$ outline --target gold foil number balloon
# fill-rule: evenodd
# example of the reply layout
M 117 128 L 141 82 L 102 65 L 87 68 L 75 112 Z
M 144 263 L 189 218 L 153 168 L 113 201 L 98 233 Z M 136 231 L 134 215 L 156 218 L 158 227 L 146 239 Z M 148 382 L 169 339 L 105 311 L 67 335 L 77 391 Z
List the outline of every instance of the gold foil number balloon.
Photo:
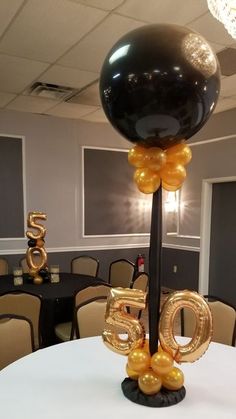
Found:
M 26 256 L 27 263 L 29 268 L 29 272 L 34 278 L 34 284 L 38 284 L 42 283 L 42 278 L 38 274 L 40 270 L 47 266 L 47 254 L 44 248 L 44 239 L 46 232 L 46 228 L 41 224 L 37 222 L 38 219 L 42 220 L 46 220 L 46 214 L 39 212 L 30 212 L 28 215 L 27 226 L 33 228 L 36 232 L 28 231 L 26 233 L 27 237 L 31 240 L 35 240 L 36 245 L 27 249 Z M 38 255 L 40 258 L 38 261 L 34 260 Z
M 112 288 L 107 300 L 107 306 L 105 316 L 105 321 L 106 325 L 102 335 L 104 342 L 111 350 L 124 355 L 128 355 L 133 350 L 141 347 L 144 343 L 145 338 L 144 329 L 139 321 L 126 312 L 126 306 L 128 306 L 144 310 L 146 301 L 146 293 L 138 289 L 118 288 Z M 115 328 L 117 327 L 123 331 L 127 332 L 127 339 L 121 339 Z
M 31 247 L 27 249 L 26 257 L 27 263 L 30 269 L 31 270 L 37 272 L 44 268 L 47 263 L 47 254 L 44 248 L 43 247 L 39 247 L 35 246 L 37 247 Z M 40 261 L 38 261 L 38 260 L 34 262 L 34 258 L 36 255 L 40 255 Z
M 186 290 L 182 291 L 177 291 L 171 294 L 163 306 L 160 318 L 159 329 L 159 335 L 161 346 L 165 351 L 170 353 L 177 362 L 193 362 L 202 356 L 209 346 L 212 334 L 212 316 L 208 305 L 202 296 L 201 296 L 196 292 Z M 186 344 L 182 346 L 175 339 L 173 330 L 175 314 L 182 308 L 188 308 L 192 310 L 196 317 L 196 327 L 192 339 Z
M 28 215 L 27 226 L 36 230 L 37 233 L 31 232 L 32 231 L 27 231 L 26 234 L 29 239 L 35 239 L 35 240 L 44 238 L 46 233 L 46 228 L 41 224 L 37 222 L 38 219 L 45 220 L 47 219 L 47 217 L 45 213 L 39 212 L 30 212 Z

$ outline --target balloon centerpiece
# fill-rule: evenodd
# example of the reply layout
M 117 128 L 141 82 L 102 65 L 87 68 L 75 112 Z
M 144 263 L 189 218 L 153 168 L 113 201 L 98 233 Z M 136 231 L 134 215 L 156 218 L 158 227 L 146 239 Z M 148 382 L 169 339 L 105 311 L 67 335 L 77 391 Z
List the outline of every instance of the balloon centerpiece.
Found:
M 38 212 L 34 212 L 29 212 L 27 222 L 27 226 L 36 230 L 36 233 L 28 230 L 26 234 L 29 239 L 28 242 L 28 248 L 26 254 L 26 259 L 29 269 L 29 274 L 33 279 L 34 284 L 40 285 L 44 280 L 48 280 L 49 278 L 47 263 L 47 254 L 44 245 L 45 241 L 44 240 L 46 233 L 46 228 L 36 220 L 46 220 L 46 213 Z M 35 255 L 40 256 L 40 260 L 34 261 Z
M 199 294 L 189 291 L 176 292 L 169 297 L 160 314 L 161 261 L 162 241 L 162 198 L 161 187 L 169 191 L 175 191 L 181 187 L 186 176 L 185 166 L 191 161 L 191 150 L 184 142 L 194 135 L 206 122 L 216 106 L 220 87 L 220 73 L 217 59 L 211 48 L 202 36 L 187 28 L 174 25 L 158 24 L 139 28 L 123 36 L 113 47 L 106 57 L 101 71 L 100 84 L 100 95 L 104 111 L 108 119 L 116 130 L 135 145 L 129 152 L 128 157 L 129 163 L 135 167 L 134 179 L 139 190 L 144 193 L 153 193 L 149 262 L 149 344 L 145 343 L 144 329 L 138 320 L 127 314 L 125 307 L 129 305 L 140 309 L 145 307 L 146 295 L 142 291 L 118 288 L 110 291 L 105 318 L 106 325 L 102 338 L 109 348 L 128 357 L 126 372 L 128 376 L 122 383 L 122 389 L 126 397 L 135 402 L 149 406 L 167 406 L 181 401 L 185 395 L 184 380 L 182 371 L 174 366 L 174 362 L 193 362 L 203 354 L 209 345 L 212 332 L 212 323 L 211 314 L 206 302 Z M 173 330 L 173 323 L 176 312 L 183 307 L 189 307 L 195 312 L 197 325 L 194 335 L 187 345 L 182 346 L 175 341 Z M 122 340 L 113 330 L 114 326 L 122 327 L 128 334 L 128 340 Z M 161 344 L 158 348 L 158 338 Z

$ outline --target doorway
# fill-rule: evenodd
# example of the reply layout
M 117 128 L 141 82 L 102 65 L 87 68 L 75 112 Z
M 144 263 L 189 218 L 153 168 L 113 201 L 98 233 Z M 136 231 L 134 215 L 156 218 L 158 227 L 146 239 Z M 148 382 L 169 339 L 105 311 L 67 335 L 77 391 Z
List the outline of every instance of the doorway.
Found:
M 203 181 L 201 223 L 200 267 L 199 290 L 202 294 L 211 294 L 222 298 L 232 305 L 236 305 L 236 176 L 231 178 L 209 179 Z

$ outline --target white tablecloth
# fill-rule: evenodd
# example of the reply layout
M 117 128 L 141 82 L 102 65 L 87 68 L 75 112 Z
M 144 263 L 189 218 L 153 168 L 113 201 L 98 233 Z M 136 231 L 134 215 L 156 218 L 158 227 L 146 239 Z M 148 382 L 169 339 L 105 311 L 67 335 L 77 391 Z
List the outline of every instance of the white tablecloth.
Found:
M 124 419 L 128 418 L 141 419 L 231 419 L 236 419 L 236 349 L 228 346 L 212 343 L 203 357 L 198 361 L 192 364 L 182 364 L 180 368 L 185 372 L 185 385 L 187 393 L 185 399 L 177 405 L 164 408 L 150 408 L 135 404 L 124 397 L 121 388 L 121 383 L 125 377 L 125 370 L 126 358 L 107 349 L 99 336 L 61 344 L 38 351 L 12 364 L 0 372 L 0 418 L 5 419 L 82 419 L 90 418 L 103 419 Z

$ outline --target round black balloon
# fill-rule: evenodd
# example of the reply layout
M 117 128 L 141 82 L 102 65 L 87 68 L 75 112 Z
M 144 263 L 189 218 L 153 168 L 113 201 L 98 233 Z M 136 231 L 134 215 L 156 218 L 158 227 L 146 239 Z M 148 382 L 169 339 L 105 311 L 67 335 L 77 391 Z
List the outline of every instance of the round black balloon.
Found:
M 146 146 L 158 146 L 164 148 L 180 142 L 193 136 L 205 123 L 214 109 L 220 91 L 220 73 L 217 59 L 211 48 L 202 36 L 188 28 L 175 25 L 158 24 L 139 28 L 123 36 L 112 48 L 105 60 L 102 68 L 100 80 L 100 94 L 103 108 L 108 118 L 116 130 L 130 141 Z
M 32 239 L 28 240 L 28 246 L 31 247 L 35 247 L 36 245 L 36 240 L 35 239 Z
M 46 269 L 42 269 L 39 271 L 39 275 L 43 278 L 47 277 L 49 274 L 48 270 Z

